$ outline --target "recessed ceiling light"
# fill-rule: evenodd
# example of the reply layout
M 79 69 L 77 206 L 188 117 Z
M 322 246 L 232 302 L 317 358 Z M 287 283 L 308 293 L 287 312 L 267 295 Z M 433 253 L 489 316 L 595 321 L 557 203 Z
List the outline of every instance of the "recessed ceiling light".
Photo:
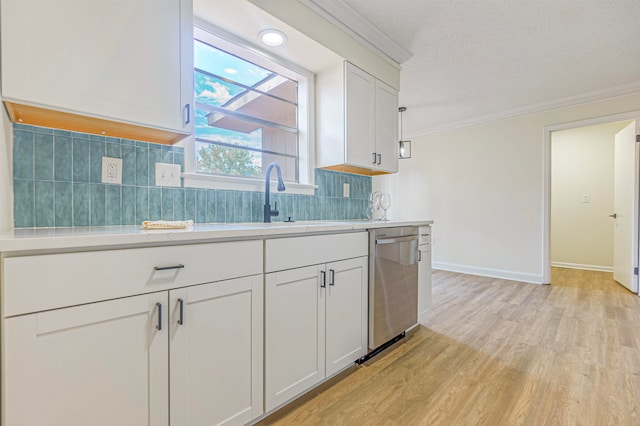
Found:
M 287 40 L 286 35 L 282 32 L 278 30 L 272 29 L 265 29 L 260 32 L 259 35 L 260 40 L 265 44 L 269 46 L 274 47 L 282 46 Z

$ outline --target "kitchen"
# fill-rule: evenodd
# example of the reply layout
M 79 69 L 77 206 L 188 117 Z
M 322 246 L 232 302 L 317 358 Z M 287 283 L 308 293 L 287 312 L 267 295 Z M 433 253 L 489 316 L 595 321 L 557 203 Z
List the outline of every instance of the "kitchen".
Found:
M 443 137 L 428 136 L 413 140 L 413 159 L 400 162 L 400 173 L 367 181 L 356 175 L 339 175 L 349 182 L 335 182 L 324 196 L 339 207 L 342 189 L 339 184 L 349 183 L 351 188 L 364 187 L 355 200 L 359 214 L 365 214 L 367 188 L 391 192 L 393 201 L 389 212 L 394 220 L 435 220 L 434 234 L 436 241 L 436 265 L 443 269 L 538 283 L 544 282 L 542 254 L 542 221 L 540 217 L 543 179 L 539 166 L 543 155 L 540 145 L 540 129 L 552 124 L 637 110 L 638 93 L 630 93 L 608 99 L 548 112 L 540 112 L 448 133 L 445 143 L 436 143 Z M 294 26 L 296 14 L 310 33 L 315 31 L 314 37 L 323 40 L 338 52 L 352 49 L 351 54 L 339 53 L 346 58 L 351 59 L 390 84 L 399 85 L 400 73 L 377 56 L 370 53 L 345 34 L 327 32 L 327 24 L 299 3 L 293 2 L 280 10 L 274 5 L 261 4 L 269 13 Z M 12 229 L 14 221 L 13 217 L 12 176 L 11 127 L 5 116 L 2 129 L 5 135 L 0 160 L 8 166 L 3 168 L 0 189 L 3 199 L 1 216 L 3 229 Z M 320 219 L 350 219 L 333 212 L 341 211 L 348 215 L 350 204 L 340 208 L 327 208 Z M 248 200 L 241 198 L 225 208 L 232 222 Z M 295 212 L 309 200 L 301 198 L 288 200 L 285 193 L 279 205 L 290 204 Z M 456 207 L 456 211 L 446 210 L 442 202 L 444 195 L 438 191 L 444 191 Z M 171 150 L 171 163 L 187 152 L 187 145 L 182 152 L 175 145 Z M 327 178 L 330 182 L 334 172 L 317 171 L 316 181 Z M 411 195 L 424 192 L 425 182 L 432 186 L 424 198 Z M 107 220 L 107 214 L 91 216 L 89 211 L 88 219 Z M 251 9 L 245 16 L 260 14 L 259 10 Z M 501 212 L 500 225 L 496 223 L 496 212 Z M 37 224 L 37 214 L 33 212 L 32 226 Z M 146 147 L 148 157 L 154 148 Z M 508 143 L 513 140 L 520 140 L 521 144 Z M 329 40 L 332 33 L 339 40 Z M 473 189 L 468 187 L 468 182 L 474 182 Z M 522 129 L 535 129 L 523 134 Z M 31 129 L 34 139 L 38 132 Z M 302 197 L 309 194 L 300 193 L 295 196 Z M 406 118 L 413 111 L 409 107 Z M 293 213 L 294 220 L 301 215 Z M 121 205 L 123 218 L 125 205 Z

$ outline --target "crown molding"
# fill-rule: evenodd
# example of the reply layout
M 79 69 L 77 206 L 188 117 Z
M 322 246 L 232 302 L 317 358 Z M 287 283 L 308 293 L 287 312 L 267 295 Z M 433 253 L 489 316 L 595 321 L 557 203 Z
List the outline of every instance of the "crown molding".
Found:
M 404 62 L 411 58 L 412 54 L 392 40 L 385 34 L 373 25 L 355 10 L 345 3 L 328 0 L 297 0 L 339 28 L 364 45 L 376 54 L 397 68 Z
M 406 132 L 408 138 L 414 138 L 442 133 L 511 118 L 537 113 L 559 109 L 600 101 L 633 94 L 640 93 L 640 81 L 603 90 L 589 92 L 584 94 L 531 105 L 526 107 L 518 108 L 498 113 L 482 116 L 467 120 L 460 121 L 440 126 L 426 128 L 411 132 Z

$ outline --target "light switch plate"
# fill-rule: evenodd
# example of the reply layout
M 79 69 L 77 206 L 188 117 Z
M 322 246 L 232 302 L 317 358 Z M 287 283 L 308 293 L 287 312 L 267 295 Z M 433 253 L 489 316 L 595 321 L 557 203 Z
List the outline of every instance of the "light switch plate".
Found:
M 156 185 L 160 186 L 181 187 L 181 169 L 179 164 L 155 163 L 156 179 Z
M 122 159 L 103 156 L 102 161 L 101 179 L 102 183 L 118 184 L 122 184 Z
M 350 187 L 349 183 L 343 183 L 343 197 L 345 198 L 349 198 L 350 194 Z

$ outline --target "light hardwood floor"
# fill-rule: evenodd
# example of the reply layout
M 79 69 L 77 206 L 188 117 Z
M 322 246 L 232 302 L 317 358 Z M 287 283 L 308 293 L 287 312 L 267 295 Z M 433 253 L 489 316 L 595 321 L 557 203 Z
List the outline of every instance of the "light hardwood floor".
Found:
M 428 320 L 416 333 L 395 348 L 352 370 L 331 386 L 316 390 L 259 423 L 265 425 L 606 425 L 640 425 L 640 298 L 613 281 L 611 274 L 553 268 L 551 286 L 521 283 L 434 270 L 433 281 L 433 308 Z

